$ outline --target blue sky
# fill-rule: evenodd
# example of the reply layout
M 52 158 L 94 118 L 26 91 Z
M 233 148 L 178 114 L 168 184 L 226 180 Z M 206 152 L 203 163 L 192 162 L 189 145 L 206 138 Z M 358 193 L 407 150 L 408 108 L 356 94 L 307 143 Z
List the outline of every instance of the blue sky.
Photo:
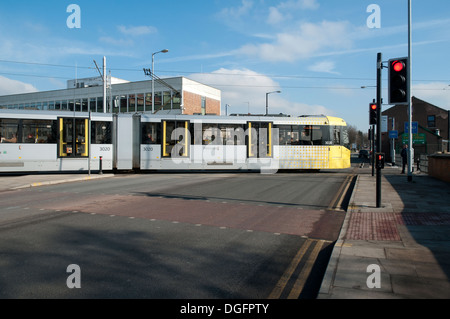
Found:
M 228 104 L 231 113 L 265 113 L 265 93 L 280 90 L 282 94 L 270 94 L 270 113 L 285 113 L 296 116 L 303 114 L 324 114 L 342 117 L 350 124 L 365 132 L 368 128 L 368 104 L 375 98 L 376 72 L 376 54 L 381 51 L 384 60 L 407 56 L 407 0 L 242 0 L 92 1 L 77 0 L 27 1 L 17 0 L 0 3 L 0 94 L 7 94 L 60 89 L 65 88 L 67 79 L 98 76 L 93 60 L 101 65 L 103 56 L 107 57 L 107 68 L 113 76 L 132 81 L 147 80 L 142 69 L 151 67 L 151 54 L 166 48 L 170 53 L 155 55 L 155 72 L 159 77 L 184 76 L 218 88 L 222 90 L 222 107 Z M 450 50 L 450 2 L 443 0 L 413 0 L 413 95 L 445 109 L 450 108 L 450 63 L 447 57 Z M 81 28 L 68 28 L 66 20 L 73 13 L 66 10 L 70 4 L 77 4 L 81 10 Z M 366 21 L 373 13 L 366 10 L 371 3 L 380 7 L 380 28 L 369 28 Z M 387 103 L 387 69 L 383 73 L 383 98 Z

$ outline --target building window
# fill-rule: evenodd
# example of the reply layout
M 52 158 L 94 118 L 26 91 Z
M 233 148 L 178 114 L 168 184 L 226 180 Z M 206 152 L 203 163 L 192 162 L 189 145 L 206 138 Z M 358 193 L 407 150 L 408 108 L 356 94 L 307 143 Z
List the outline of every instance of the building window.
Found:
M 97 111 L 96 108 L 96 98 L 90 98 L 89 101 L 89 108 L 91 112 L 95 112 Z
M 136 95 L 134 94 L 130 94 L 128 100 L 128 112 L 135 112 L 136 110 Z
M 435 115 L 431 115 L 427 117 L 427 125 L 428 127 L 432 127 L 432 128 L 436 127 L 436 120 Z
M 121 97 L 120 95 L 120 113 L 126 113 L 127 111 L 127 97 L 126 95 L 122 95 Z
M 206 114 L 206 97 L 202 96 L 201 99 L 201 114 L 204 115 Z
M 173 109 L 180 109 L 181 107 L 181 95 L 178 91 L 176 94 L 175 92 L 172 100 L 173 105 Z
M 172 109 L 171 100 L 171 92 L 167 91 L 164 91 L 163 94 L 163 108 L 164 110 L 168 110 Z
M 144 94 L 138 94 L 137 97 L 137 111 L 139 112 L 143 112 L 144 110 Z
M 82 99 L 82 104 L 81 106 L 82 112 L 88 112 L 88 99 L 84 98 L 86 99 Z
M 145 96 L 145 110 L 148 111 L 152 111 L 152 94 L 150 93 L 146 93 Z

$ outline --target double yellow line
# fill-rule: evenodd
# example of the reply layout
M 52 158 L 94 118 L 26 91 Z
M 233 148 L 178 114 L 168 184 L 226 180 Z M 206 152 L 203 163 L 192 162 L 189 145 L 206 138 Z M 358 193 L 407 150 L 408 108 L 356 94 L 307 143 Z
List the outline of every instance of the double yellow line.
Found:
M 315 244 L 314 248 L 307 258 L 303 267 L 300 273 L 294 283 L 291 290 L 288 295 L 287 299 L 298 299 L 310 274 L 316 260 L 326 240 L 317 240 L 307 239 L 301 247 L 292 261 L 289 266 L 283 274 L 267 299 L 279 299 L 281 296 L 292 276 L 312 244 L 316 243 Z
M 348 174 L 344 182 L 341 186 L 333 199 L 327 209 L 330 210 L 342 210 L 341 207 L 343 201 L 348 189 L 350 186 L 353 179 L 355 175 L 353 174 Z

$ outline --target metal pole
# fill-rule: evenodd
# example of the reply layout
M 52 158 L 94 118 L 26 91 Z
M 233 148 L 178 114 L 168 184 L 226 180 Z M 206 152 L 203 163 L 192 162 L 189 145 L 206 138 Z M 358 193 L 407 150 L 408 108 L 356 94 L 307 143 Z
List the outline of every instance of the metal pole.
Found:
M 88 134 L 88 174 L 90 177 L 91 173 L 91 111 L 89 106 L 89 114 L 88 127 L 89 125 Z
M 107 109 L 106 93 L 107 89 L 106 72 L 106 58 L 104 55 L 103 60 L 103 112 L 105 113 L 107 112 L 106 107 Z
M 269 93 L 266 93 L 266 117 L 268 114 L 268 97 Z
M 376 124 L 377 130 L 377 153 L 381 152 L 381 145 L 382 147 L 381 138 L 381 107 L 382 103 L 381 99 L 382 89 L 382 53 L 378 53 L 377 56 L 377 103 L 377 126 Z M 381 207 L 381 168 L 377 166 L 376 171 L 376 206 L 377 208 Z
M 408 147 L 408 176 L 407 178 L 411 183 L 412 179 L 413 156 L 413 147 L 412 124 L 412 95 L 411 91 L 412 71 L 412 9 L 411 0 L 408 0 L 408 64 L 407 68 L 408 76 L 408 81 L 407 85 L 408 89 L 407 95 L 408 101 L 408 113 L 409 123 L 408 142 L 409 140 Z
M 152 83 L 152 115 L 154 112 L 154 57 L 155 53 L 153 53 L 152 56 L 152 67 L 151 71 Z
M 395 164 L 395 140 L 393 137 L 391 140 L 391 160 L 393 167 Z M 392 123 L 391 130 L 394 131 L 395 129 L 395 119 L 394 117 L 390 119 L 392 119 Z
M 375 127 L 373 124 L 371 127 L 371 134 L 370 138 L 371 142 L 371 158 L 370 158 L 372 169 L 372 176 L 375 176 Z

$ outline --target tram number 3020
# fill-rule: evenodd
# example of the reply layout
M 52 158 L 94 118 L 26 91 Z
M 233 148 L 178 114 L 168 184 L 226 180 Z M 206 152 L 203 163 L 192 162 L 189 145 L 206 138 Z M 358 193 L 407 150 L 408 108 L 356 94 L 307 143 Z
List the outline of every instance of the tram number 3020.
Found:
M 153 147 L 148 146 L 144 146 L 146 147 L 143 147 L 143 151 L 148 152 L 152 152 L 153 151 Z
M 111 151 L 111 147 L 100 147 L 100 152 L 107 152 Z

